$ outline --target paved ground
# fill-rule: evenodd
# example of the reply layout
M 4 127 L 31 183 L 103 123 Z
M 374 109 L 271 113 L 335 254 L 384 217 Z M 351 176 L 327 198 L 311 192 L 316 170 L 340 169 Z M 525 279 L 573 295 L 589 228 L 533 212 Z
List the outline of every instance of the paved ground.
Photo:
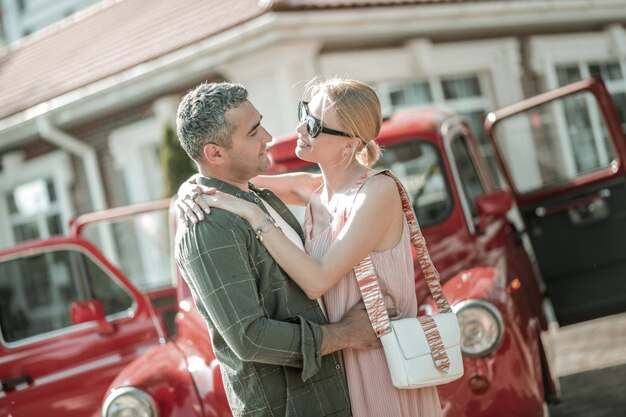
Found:
M 566 376 L 561 378 L 562 400 L 560 404 L 550 406 L 551 417 L 626 417 L 626 364 Z
M 626 417 L 626 313 L 560 329 L 549 336 L 552 340 L 557 371 L 561 377 L 562 403 L 550 406 L 551 417 Z

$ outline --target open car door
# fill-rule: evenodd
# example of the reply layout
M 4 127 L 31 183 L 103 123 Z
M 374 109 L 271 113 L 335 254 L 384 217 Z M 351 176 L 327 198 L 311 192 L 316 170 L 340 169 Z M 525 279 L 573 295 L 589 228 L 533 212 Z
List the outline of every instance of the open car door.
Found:
M 77 238 L 85 239 L 96 245 L 114 265 L 120 269 L 140 291 L 148 297 L 161 316 L 170 336 L 173 336 L 175 315 L 177 311 L 176 292 L 176 274 L 172 247 L 173 243 L 172 232 L 173 220 L 170 216 L 171 199 L 162 199 L 81 215 L 70 222 L 70 235 Z
M 601 78 L 590 78 L 532 98 L 489 114 L 485 125 L 520 211 L 535 252 L 545 285 L 560 325 L 566 325 L 626 310 L 626 151 L 626 144 L 623 125 L 619 120 L 609 94 Z

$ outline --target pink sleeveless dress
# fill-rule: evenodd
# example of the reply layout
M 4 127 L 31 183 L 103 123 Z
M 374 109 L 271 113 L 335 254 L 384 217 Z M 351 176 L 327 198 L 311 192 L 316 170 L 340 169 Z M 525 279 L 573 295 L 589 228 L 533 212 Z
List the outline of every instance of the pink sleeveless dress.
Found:
M 395 388 L 392 384 L 382 348 L 371 350 L 361 350 L 347 349 L 342 352 L 352 408 L 354 417 L 440 417 L 442 413 L 437 391 L 435 387 L 403 390 Z M 417 304 L 415 292 L 413 263 L 409 228 L 405 219 L 402 237 L 396 246 L 382 252 L 373 252 L 371 256 L 388 309 L 394 307 L 400 317 L 415 317 L 417 313 Z M 330 323 L 339 321 L 349 309 L 362 299 L 354 273 L 353 270 L 323 296 Z M 329 227 L 312 237 L 313 221 L 310 205 L 306 209 L 304 223 L 306 252 L 318 260 L 322 258 L 336 238 L 349 215 L 349 207 L 341 207 L 339 213 L 343 212 Z M 344 201 L 353 201 L 352 195 Z M 356 194 L 359 190 L 353 189 L 352 193 Z M 328 224 L 327 219 L 322 220 Z

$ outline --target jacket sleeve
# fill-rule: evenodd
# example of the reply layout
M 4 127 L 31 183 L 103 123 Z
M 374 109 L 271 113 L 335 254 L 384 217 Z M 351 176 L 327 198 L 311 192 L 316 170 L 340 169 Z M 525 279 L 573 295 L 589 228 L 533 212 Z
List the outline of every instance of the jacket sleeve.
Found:
M 190 227 L 177 241 L 176 257 L 182 272 L 192 291 L 196 305 L 202 314 L 210 320 L 231 350 L 243 361 L 256 362 L 302 368 L 302 379 L 306 380 L 317 372 L 321 365 L 321 352 L 322 333 L 319 325 L 299 317 L 288 322 L 271 319 L 266 312 L 260 299 L 255 266 L 249 255 L 248 240 L 253 238 L 239 222 L 244 222 L 238 218 L 226 222 L 218 220 L 218 215 L 208 221 L 204 221 Z

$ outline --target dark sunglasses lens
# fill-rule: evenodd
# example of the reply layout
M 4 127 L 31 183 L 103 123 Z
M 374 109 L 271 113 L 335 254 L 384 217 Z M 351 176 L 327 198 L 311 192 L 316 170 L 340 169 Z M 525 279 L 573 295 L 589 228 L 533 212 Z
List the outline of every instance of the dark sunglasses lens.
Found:
M 320 128 L 321 128 L 320 124 L 313 118 L 308 116 L 307 121 L 307 131 L 310 137 L 313 138 L 317 137 L 320 132 Z
M 298 107 L 298 118 L 300 122 L 303 122 L 305 119 L 307 115 L 306 109 L 304 103 L 301 101 L 300 100 Z

